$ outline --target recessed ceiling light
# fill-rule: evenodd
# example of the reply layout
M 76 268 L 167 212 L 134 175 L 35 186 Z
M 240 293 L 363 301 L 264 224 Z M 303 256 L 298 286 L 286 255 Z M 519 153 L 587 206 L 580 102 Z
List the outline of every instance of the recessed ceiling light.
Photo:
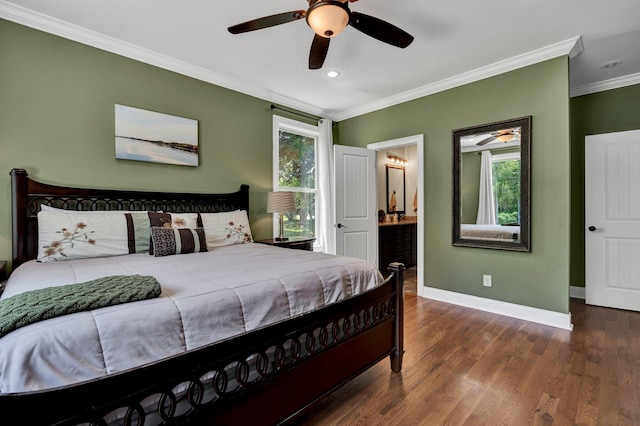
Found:
M 328 70 L 325 75 L 330 78 L 335 78 L 341 75 L 340 71 L 336 70 Z
M 621 60 L 614 60 L 604 63 L 602 66 L 602 68 L 608 68 L 608 69 L 616 67 L 622 64 L 624 62 Z

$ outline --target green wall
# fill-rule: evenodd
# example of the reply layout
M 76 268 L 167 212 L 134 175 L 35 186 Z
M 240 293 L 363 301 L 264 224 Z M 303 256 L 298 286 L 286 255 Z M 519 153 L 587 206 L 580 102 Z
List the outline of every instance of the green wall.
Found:
M 596 134 L 640 129 L 640 84 L 572 98 L 570 102 L 571 112 L 571 173 L 572 189 L 571 208 L 572 212 L 571 225 L 571 258 L 570 283 L 574 286 L 585 286 L 585 268 L 584 253 L 585 247 L 584 232 L 585 228 L 584 217 L 584 188 L 585 136 Z
M 452 291 L 564 313 L 568 313 L 569 291 L 569 232 L 570 218 L 569 99 L 568 58 L 562 57 L 538 64 L 340 122 L 338 131 L 339 143 L 356 146 L 418 134 L 425 135 L 425 263 L 425 285 Z M 452 197 L 451 130 L 528 115 L 532 115 L 532 253 L 526 253 L 459 247 L 451 245 Z M 493 275 L 493 288 L 482 287 L 482 274 Z
M 254 236 L 261 238 L 271 236 L 271 216 L 265 213 L 266 195 L 271 186 L 272 114 L 271 103 L 6 21 L 0 20 L 0 147 L 0 239 L 0 259 L 10 259 L 10 169 L 16 167 L 26 168 L 32 177 L 48 183 L 103 188 L 220 192 L 235 190 L 243 183 L 251 185 L 251 219 Z M 425 135 L 426 176 L 425 279 L 429 286 L 568 313 L 569 199 L 568 59 L 560 58 L 338 123 L 334 130 L 336 142 L 354 146 L 421 133 Z M 533 115 L 533 217 L 532 254 L 451 247 L 451 130 L 526 115 Z M 199 120 L 200 167 L 189 167 L 119 160 L 114 159 L 114 104 L 118 103 Z M 493 288 L 482 287 L 482 274 L 493 274 Z
M 147 190 L 206 192 L 235 192 L 243 182 L 251 186 L 251 205 L 250 216 L 254 236 L 262 238 L 271 237 L 271 215 L 266 214 L 266 194 L 272 183 L 272 112 L 268 102 L 22 26 L 0 19 L 0 259 L 11 259 L 10 170 L 15 167 L 25 168 L 33 178 L 49 183 L 87 187 Z M 114 107 L 117 103 L 199 120 L 200 166 L 192 167 L 121 160 L 114 159 Z

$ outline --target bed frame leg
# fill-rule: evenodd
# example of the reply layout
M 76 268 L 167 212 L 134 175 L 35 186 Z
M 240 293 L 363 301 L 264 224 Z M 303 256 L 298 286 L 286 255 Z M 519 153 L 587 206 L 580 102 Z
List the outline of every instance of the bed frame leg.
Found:
M 403 263 L 393 262 L 388 267 L 388 271 L 394 273 L 394 284 L 396 292 L 395 305 L 394 338 L 394 349 L 390 356 L 391 368 L 393 372 L 400 372 L 402 367 L 402 361 L 404 352 L 403 339 L 404 311 L 404 275 L 405 267 Z

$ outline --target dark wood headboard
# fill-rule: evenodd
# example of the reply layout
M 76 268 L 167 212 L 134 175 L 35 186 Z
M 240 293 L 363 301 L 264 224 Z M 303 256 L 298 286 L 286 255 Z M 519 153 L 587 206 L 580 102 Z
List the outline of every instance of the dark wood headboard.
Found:
M 41 205 L 76 211 L 99 210 L 160 211 L 177 213 L 192 212 L 208 213 L 230 211 L 238 209 L 249 210 L 249 185 L 242 185 L 237 192 L 222 194 L 151 192 L 78 188 L 57 186 L 41 183 L 29 178 L 26 169 L 13 169 L 11 173 L 12 189 L 12 268 L 37 257 L 38 232 L 37 215 Z

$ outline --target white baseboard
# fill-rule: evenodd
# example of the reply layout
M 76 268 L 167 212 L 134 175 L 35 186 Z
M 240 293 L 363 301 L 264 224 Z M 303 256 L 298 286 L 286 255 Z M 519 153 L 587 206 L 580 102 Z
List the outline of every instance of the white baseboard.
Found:
M 584 287 L 574 286 L 570 286 L 570 297 L 585 300 L 586 298 L 586 288 Z
M 568 330 L 572 330 L 573 326 L 570 313 L 566 314 L 505 302 L 439 289 L 425 286 L 420 293 L 420 296 L 427 298 L 441 301 L 484 311 L 511 317 Z

